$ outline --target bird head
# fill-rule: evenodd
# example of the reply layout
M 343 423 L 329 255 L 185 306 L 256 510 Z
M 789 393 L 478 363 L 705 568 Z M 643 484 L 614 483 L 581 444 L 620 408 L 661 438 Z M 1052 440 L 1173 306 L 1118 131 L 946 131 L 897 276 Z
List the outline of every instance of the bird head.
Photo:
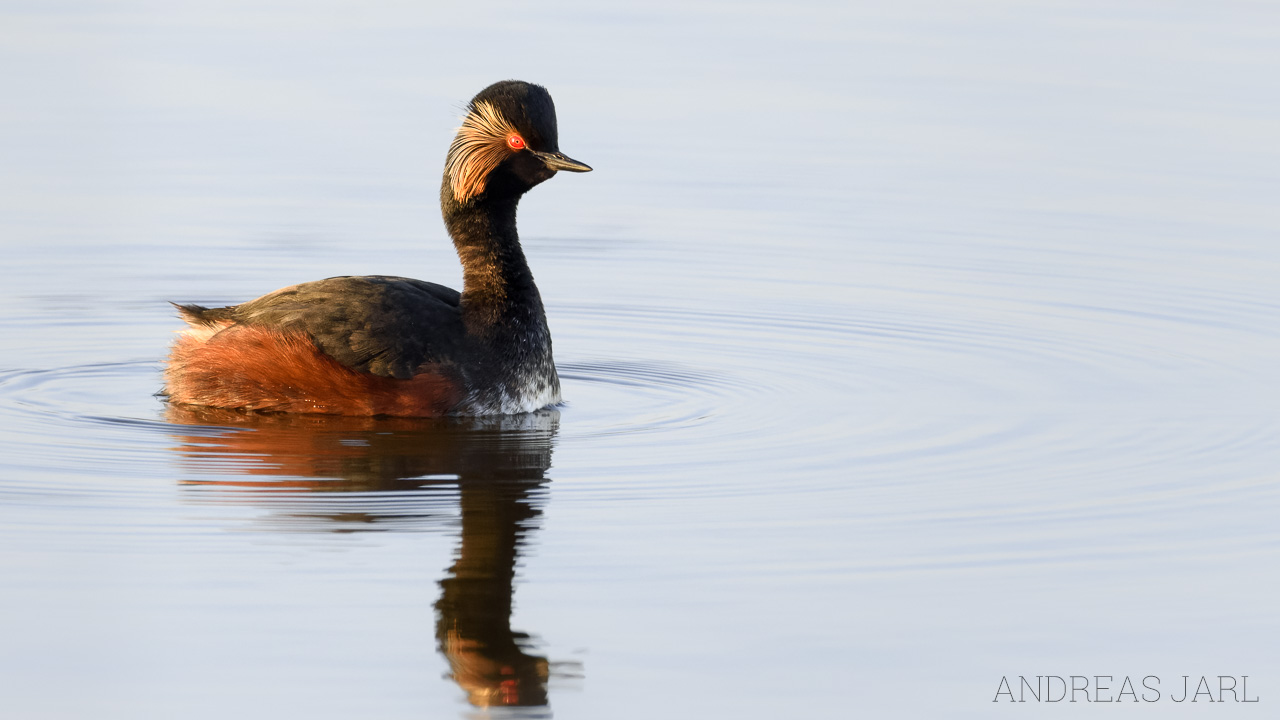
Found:
M 558 171 L 587 172 L 593 168 L 559 152 L 555 107 L 550 94 L 541 86 L 513 80 L 495 83 L 478 93 L 467 106 L 467 114 L 449 149 L 445 171 L 445 184 L 456 202 L 465 203 L 487 194 L 518 196 L 554 175 Z

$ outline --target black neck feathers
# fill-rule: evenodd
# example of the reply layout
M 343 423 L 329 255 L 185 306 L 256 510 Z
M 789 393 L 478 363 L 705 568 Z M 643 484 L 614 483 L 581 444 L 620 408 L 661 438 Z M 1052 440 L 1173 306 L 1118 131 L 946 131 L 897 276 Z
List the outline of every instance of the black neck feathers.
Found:
M 470 332 L 482 334 L 507 326 L 508 331 L 545 327 L 545 317 L 539 293 L 519 241 L 515 216 L 520 195 L 497 192 L 497 187 L 464 203 L 454 201 L 447 178 L 442 191 L 442 206 L 446 227 L 453 240 L 463 268 L 464 283 L 462 291 L 463 318 Z

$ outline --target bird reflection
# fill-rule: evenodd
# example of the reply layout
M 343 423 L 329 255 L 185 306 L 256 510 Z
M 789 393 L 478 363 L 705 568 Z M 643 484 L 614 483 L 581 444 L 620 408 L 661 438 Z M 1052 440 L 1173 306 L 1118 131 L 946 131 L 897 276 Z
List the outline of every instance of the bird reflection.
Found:
M 193 492 L 213 491 L 208 499 L 223 502 L 233 499 L 265 504 L 273 510 L 268 520 L 275 529 L 343 532 L 424 528 L 453 522 L 452 502 L 460 504 L 461 534 L 456 560 L 440 583 L 443 592 L 436 604 L 438 647 L 450 665 L 452 677 L 476 707 L 546 706 L 550 663 L 531 650 L 531 637 L 510 627 L 516 560 L 540 517 L 559 414 L 553 410 L 522 416 L 477 418 L 393 419 L 251 414 L 216 409 L 170 405 L 166 419 L 184 427 L 173 432 L 185 471 L 214 477 L 182 481 Z

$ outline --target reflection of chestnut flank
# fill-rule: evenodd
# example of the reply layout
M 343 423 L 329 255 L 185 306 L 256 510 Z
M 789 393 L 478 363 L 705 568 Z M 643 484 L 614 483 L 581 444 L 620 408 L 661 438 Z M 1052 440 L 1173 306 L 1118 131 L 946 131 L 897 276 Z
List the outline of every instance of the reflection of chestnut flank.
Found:
M 538 525 L 547 496 L 546 484 L 559 417 L 556 410 L 514 416 L 423 418 L 386 418 L 248 413 L 226 409 L 170 404 L 165 417 L 174 424 L 181 465 L 198 477 L 182 482 L 198 498 L 263 504 L 274 509 L 266 526 L 293 532 L 301 528 L 341 532 L 450 525 L 460 518 L 460 538 L 454 561 L 440 584 L 435 631 L 438 648 L 449 665 L 450 675 L 475 707 L 547 705 L 547 682 L 554 665 L 532 651 L 530 635 L 512 629 L 513 583 L 521 551 Z M 458 514 L 447 512 L 438 503 L 452 501 L 452 488 L 457 488 Z M 351 492 L 349 502 L 338 496 Z
M 584 172 L 592 168 L 560 153 L 554 103 L 544 87 L 506 80 L 477 93 L 448 152 L 441 192 L 441 211 L 465 272 L 462 293 L 428 282 L 393 276 L 339 277 L 288 287 L 239 305 L 218 308 L 178 305 L 188 326 L 173 347 L 166 370 L 166 394 L 172 403 L 275 412 L 424 417 L 449 414 L 482 415 L 530 412 L 560 402 L 560 386 L 542 302 L 516 232 L 516 208 L 522 195 L 560 170 Z

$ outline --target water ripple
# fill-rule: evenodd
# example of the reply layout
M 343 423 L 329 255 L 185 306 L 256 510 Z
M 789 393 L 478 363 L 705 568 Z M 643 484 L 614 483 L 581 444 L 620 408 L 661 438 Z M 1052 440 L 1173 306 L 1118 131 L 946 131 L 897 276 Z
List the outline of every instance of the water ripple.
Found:
M 1196 489 L 1193 481 L 1239 457 L 1274 452 L 1275 422 L 1248 417 L 1187 442 L 1186 428 L 1206 407 L 1193 388 L 1167 386 L 1168 373 L 1229 372 L 1232 366 L 1216 353 L 1152 357 L 1150 335 L 1130 331 L 1128 315 L 1079 318 L 1088 308 L 1060 308 L 1063 321 L 1031 325 L 1008 313 L 976 317 L 898 309 L 855 316 L 776 311 L 760 313 L 584 303 L 554 307 L 566 404 L 521 428 L 515 420 L 470 420 L 465 427 L 403 421 L 227 415 L 175 417 L 154 394 L 159 385 L 158 362 L 138 361 L 0 373 L 0 416 L 11 429 L 2 438 L 19 471 L 0 483 L 0 493 L 15 503 L 57 503 L 69 498 L 119 505 L 161 503 L 177 478 L 187 501 L 202 506 L 270 505 L 273 527 L 307 528 L 341 517 L 353 527 L 376 520 L 380 530 L 448 524 L 464 449 L 458 433 L 483 436 L 486 422 L 505 433 L 492 447 L 531 447 L 567 502 L 598 502 L 642 496 L 676 502 L 691 497 L 857 495 L 856 515 L 873 524 L 887 518 L 957 522 L 1064 517 L 1122 511 L 1143 502 L 1208 502 L 1253 491 L 1253 485 Z M 1172 461 L 1199 470 L 1177 479 L 1113 486 L 1116 473 L 1138 477 Z M 429 438 L 443 433 L 453 438 L 444 462 L 411 444 L 387 444 L 385 437 Z M 576 348 L 637 348 L 633 357 L 575 354 Z M 1109 408 L 1110 416 L 1079 423 L 1080 408 Z M 1044 491 L 1057 482 L 1081 497 L 1072 503 Z M 746 470 L 770 472 L 776 482 L 742 482 Z M 550 460 L 553 446 L 574 460 L 556 467 Z M 1152 422 L 1149 408 L 1166 401 L 1168 414 Z M 916 486 L 923 496 L 903 507 L 903 492 Z M 1034 488 L 1020 481 L 1033 474 L 1040 479 Z M 1097 334 L 1105 321 L 1115 334 Z

